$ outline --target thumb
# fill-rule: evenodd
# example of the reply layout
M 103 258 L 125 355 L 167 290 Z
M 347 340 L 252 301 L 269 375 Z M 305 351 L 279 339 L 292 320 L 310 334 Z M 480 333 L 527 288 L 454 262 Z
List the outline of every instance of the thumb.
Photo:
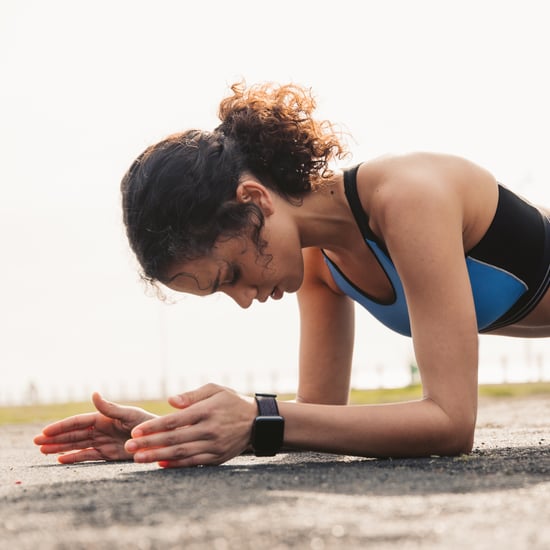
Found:
M 183 409 L 188 407 L 193 404 L 206 399 L 219 392 L 224 390 L 226 388 L 211 383 L 203 386 L 195 390 L 169 397 L 168 402 L 175 408 Z
M 97 410 L 104 415 L 110 418 L 118 419 L 122 419 L 123 415 L 123 411 L 121 406 L 113 402 L 108 401 L 103 398 L 98 392 L 93 392 L 92 397 L 92 401 Z

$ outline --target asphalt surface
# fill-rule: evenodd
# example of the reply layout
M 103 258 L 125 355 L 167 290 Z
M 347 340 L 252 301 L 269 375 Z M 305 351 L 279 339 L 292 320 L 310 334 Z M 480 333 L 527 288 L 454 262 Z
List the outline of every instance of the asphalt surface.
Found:
M 384 460 L 311 453 L 288 453 L 270 459 L 243 455 L 221 466 L 179 470 L 161 470 L 155 465 L 141 465 L 130 463 L 90 463 L 69 466 L 56 464 L 55 457 L 41 455 L 31 441 L 42 425 L 0 426 L 2 446 L 0 453 L 0 549 L 40 549 L 256 549 L 419 549 L 550 549 L 550 398 L 481 401 L 474 453 L 464 457 Z

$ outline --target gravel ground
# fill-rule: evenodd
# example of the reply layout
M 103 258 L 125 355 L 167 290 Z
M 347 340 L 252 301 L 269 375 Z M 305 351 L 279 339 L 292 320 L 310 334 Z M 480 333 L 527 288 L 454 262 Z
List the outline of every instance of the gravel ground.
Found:
M 550 549 L 550 398 L 482 400 L 474 451 L 469 457 L 380 460 L 312 453 L 288 453 L 270 459 L 243 455 L 221 466 L 173 471 L 161 470 L 155 465 L 141 465 L 130 463 L 95 463 L 67 466 L 57 464 L 54 457 L 44 457 L 32 443 L 32 436 L 40 431 L 41 425 L 0 426 L 3 446 L 0 452 L 0 549 L 9 549 L 212 549 L 312 549 L 371 548 L 378 549 L 455 548 L 533 550 Z

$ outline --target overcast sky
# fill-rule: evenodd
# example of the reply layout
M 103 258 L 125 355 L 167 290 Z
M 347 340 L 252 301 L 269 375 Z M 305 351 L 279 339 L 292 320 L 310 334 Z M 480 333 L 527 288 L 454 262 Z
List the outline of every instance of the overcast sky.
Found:
M 234 80 L 296 82 L 312 88 L 319 104 L 319 116 L 338 123 L 353 136 L 349 143 L 355 163 L 390 151 L 429 150 L 460 154 L 490 169 L 498 179 L 535 202 L 550 204 L 550 24 L 545 1 L 364 1 L 280 0 L 270 4 L 249 0 L 199 2 L 115 0 L 77 1 L 1 0 L 0 5 L 0 245 L 4 263 L 0 275 L 0 403 L 17 398 L 31 381 L 37 385 L 44 397 L 62 399 L 101 389 L 110 397 L 158 392 L 160 376 L 167 378 L 170 392 L 210 380 L 226 383 L 244 391 L 294 386 L 297 364 L 298 324 L 295 297 L 242 311 L 225 297 L 185 298 L 170 307 L 145 294 L 123 233 L 119 201 L 119 180 L 133 159 L 148 145 L 170 133 L 191 127 L 214 128 L 218 104 Z M 359 309 L 353 383 L 363 386 L 406 382 L 406 366 L 412 358 L 411 340 L 392 333 Z M 481 380 L 507 355 L 515 376 L 533 376 L 529 369 L 542 357 L 550 377 L 549 339 L 531 342 L 482 336 Z

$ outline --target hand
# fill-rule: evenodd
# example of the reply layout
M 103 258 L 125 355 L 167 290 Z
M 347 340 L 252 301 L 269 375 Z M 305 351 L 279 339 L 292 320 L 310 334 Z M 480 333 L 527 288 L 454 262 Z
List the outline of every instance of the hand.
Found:
M 157 416 L 138 407 L 123 406 L 105 400 L 95 391 L 91 398 L 98 412 L 88 413 L 72 416 L 44 427 L 42 434 L 34 437 L 34 443 L 41 446 L 40 451 L 45 454 L 64 453 L 57 458 L 60 463 L 68 464 L 86 461 L 101 460 L 113 461 L 120 460 L 132 460 L 133 456 L 124 449 L 125 442 L 131 437 L 130 433 L 133 428 L 143 422 Z
M 132 430 L 132 439 L 126 442 L 125 450 L 133 454 L 135 462 L 158 462 L 160 467 L 179 467 L 220 464 L 242 453 L 248 446 L 250 440 L 253 421 L 257 414 L 257 409 L 254 399 L 240 395 L 229 389 L 209 383 L 195 391 L 187 392 L 168 399 L 171 405 L 182 410 L 142 423 Z

